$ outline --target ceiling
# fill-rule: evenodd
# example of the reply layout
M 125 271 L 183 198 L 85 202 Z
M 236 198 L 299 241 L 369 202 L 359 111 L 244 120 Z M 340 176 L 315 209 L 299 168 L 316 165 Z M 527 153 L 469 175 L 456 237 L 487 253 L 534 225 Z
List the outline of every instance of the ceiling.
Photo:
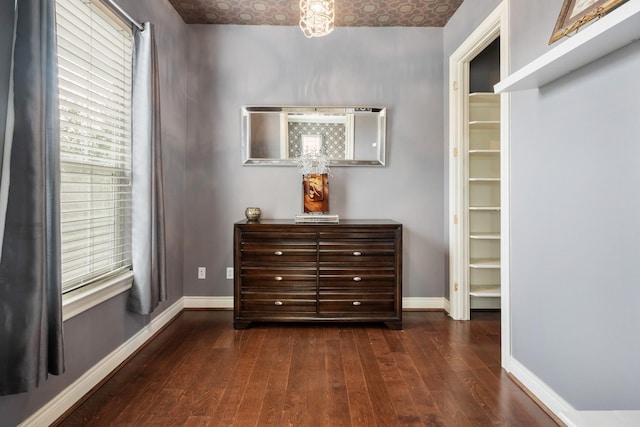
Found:
M 389 27 L 393 26 L 412 27 L 443 27 L 464 0 L 335 0 L 335 27 Z M 297 26 L 299 21 L 299 0 L 169 0 L 180 15 L 187 24 L 217 24 Z

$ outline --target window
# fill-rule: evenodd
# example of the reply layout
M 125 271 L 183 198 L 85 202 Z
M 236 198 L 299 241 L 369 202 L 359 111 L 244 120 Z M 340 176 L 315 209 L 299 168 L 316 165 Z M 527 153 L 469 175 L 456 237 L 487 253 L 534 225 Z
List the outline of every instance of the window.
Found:
M 132 38 L 130 29 L 88 0 L 56 0 L 57 15 L 60 111 L 61 217 L 62 251 L 62 286 L 65 293 L 129 269 L 131 265 L 131 84 Z

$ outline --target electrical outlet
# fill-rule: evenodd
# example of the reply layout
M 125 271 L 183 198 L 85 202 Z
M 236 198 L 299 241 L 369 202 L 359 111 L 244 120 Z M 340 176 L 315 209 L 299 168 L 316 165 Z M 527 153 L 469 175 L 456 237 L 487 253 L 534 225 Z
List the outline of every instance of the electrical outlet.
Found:
M 226 272 L 226 278 L 229 279 L 233 279 L 234 277 L 234 271 L 233 267 L 227 267 Z
M 206 267 L 198 267 L 197 274 L 198 279 L 201 280 L 206 279 Z

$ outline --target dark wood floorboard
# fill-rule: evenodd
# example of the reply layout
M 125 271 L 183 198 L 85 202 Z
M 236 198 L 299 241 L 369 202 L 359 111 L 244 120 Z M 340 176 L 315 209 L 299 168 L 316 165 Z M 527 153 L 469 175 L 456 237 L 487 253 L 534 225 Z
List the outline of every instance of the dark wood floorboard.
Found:
M 84 402 L 56 425 L 63 426 L 445 426 L 556 426 L 555 422 L 522 391 L 500 367 L 500 313 L 475 313 L 471 322 L 456 322 L 439 312 L 404 312 L 404 330 L 395 331 L 378 324 L 355 325 L 257 324 L 245 330 L 234 330 L 230 311 L 185 311 Z

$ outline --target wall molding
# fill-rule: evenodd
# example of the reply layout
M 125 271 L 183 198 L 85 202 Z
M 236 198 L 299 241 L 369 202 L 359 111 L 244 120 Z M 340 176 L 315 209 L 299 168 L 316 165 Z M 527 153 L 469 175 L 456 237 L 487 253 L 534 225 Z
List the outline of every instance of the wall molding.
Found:
M 575 409 L 544 382 L 513 357 L 511 357 L 509 363 L 511 369 L 510 373 L 518 381 L 545 406 L 554 414 L 560 418 L 566 425 L 572 425 L 564 414 L 575 413 Z
M 184 309 L 233 309 L 234 305 L 232 296 L 183 296 L 184 304 Z
M 510 374 L 519 382 L 537 399 L 562 421 L 568 427 L 598 427 L 603 426 L 628 427 L 632 427 L 640 425 L 640 411 L 618 411 L 614 410 L 604 411 L 581 411 L 574 408 L 543 381 L 534 374 L 518 361 L 512 357 L 510 361 L 511 370 Z
M 71 408 L 96 386 L 107 377 L 165 326 L 184 310 L 183 297 L 154 318 L 136 334 L 97 363 L 37 411 L 21 423 L 20 426 L 31 427 L 50 425 Z
M 403 297 L 402 302 L 403 310 L 445 310 L 446 306 L 446 299 L 443 297 Z

